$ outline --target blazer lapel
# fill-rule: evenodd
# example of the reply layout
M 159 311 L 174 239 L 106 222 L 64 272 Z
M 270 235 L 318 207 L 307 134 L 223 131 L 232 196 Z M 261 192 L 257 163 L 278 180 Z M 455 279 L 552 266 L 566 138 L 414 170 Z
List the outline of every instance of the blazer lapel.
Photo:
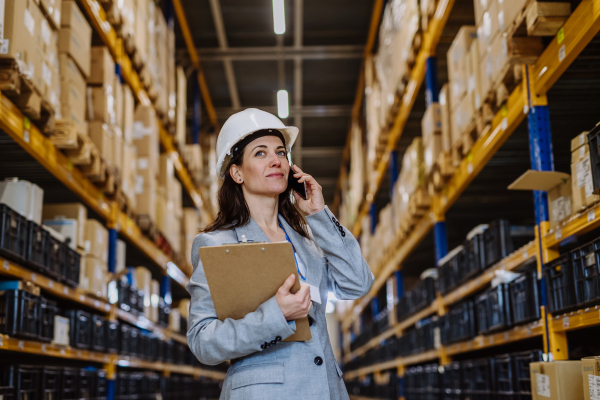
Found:
M 250 217 L 250 222 L 242 227 L 235 228 L 236 233 L 238 242 L 243 242 L 243 236 L 245 236 L 246 240 L 250 242 L 271 242 L 266 235 L 257 223 Z
M 307 272 L 306 278 L 307 282 L 319 288 L 323 271 L 323 261 L 317 248 L 311 240 L 303 237 L 294 230 L 280 214 L 279 216 L 279 220 L 288 236 L 297 254 L 305 265 Z

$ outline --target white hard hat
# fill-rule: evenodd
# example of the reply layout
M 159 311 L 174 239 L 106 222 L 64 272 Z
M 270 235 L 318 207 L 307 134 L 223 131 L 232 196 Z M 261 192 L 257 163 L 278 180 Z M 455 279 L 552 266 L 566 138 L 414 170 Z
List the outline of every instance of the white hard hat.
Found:
M 250 108 L 232 115 L 227 120 L 223 126 L 218 137 L 216 150 L 218 156 L 216 169 L 220 177 L 224 178 L 226 171 L 223 169 L 227 167 L 226 159 L 232 154 L 232 147 L 241 140 L 253 133 L 261 130 L 270 129 L 277 130 L 281 132 L 285 140 L 287 151 L 290 151 L 297 137 L 299 131 L 297 127 L 289 126 L 285 126 L 280 119 L 273 115 L 264 111 L 254 108 Z

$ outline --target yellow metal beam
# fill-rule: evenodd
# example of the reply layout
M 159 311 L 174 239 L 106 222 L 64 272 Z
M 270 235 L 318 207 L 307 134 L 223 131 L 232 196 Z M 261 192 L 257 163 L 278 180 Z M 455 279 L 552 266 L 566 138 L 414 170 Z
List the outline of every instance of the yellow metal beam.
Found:
M 199 55 L 197 54 L 187 19 L 180 0 L 173 0 L 173 4 L 175 11 L 188 51 L 192 64 L 197 72 L 198 82 L 208 116 L 217 134 L 219 133 L 220 129 L 217 117 L 210 95 L 203 72 L 200 62 Z
M 427 31 L 424 35 L 423 44 L 417 56 L 417 60 L 411 72 L 411 76 L 401 101 L 398 113 L 390 130 L 388 142 L 386 149 L 375 171 L 375 177 L 370 180 L 366 196 L 366 200 L 360 209 L 358 217 L 352 230 L 355 237 L 359 236 L 362 226 L 362 220 L 369 211 L 371 204 L 374 200 L 387 170 L 391 153 L 396 147 L 397 143 L 401 136 L 417 96 L 425 75 L 426 63 L 427 58 L 435 54 L 436 48 L 452 8 L 454 4 L 454 0 L 441 0 L 438 4 L 434 17 L 431 21 Z

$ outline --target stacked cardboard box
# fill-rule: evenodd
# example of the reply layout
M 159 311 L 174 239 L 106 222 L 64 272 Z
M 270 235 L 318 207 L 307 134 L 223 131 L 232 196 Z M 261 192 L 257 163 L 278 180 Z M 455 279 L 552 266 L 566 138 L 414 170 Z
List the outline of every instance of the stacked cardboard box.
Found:
M 435 102 L 428 106 L 424 114 L 421 124 L 424 150 L 425 173 L 428 177 L 433 171 L 434 165 L 439 155 L 443 151 L 442 130 L 442 108 L 439 103 Z
M 181 225 L 182 227 L 182 249 L 188 264 L 191 267 L 193 267 L 191 258 L 192 254 L 192 250 L 193 242 L 195 237 L 199 232 L 199 224 L 200 218 L 198 212 L 195 208 L 183 208 L 183 217 Z
M 94 219 L 87 219 L 85 223 L 84 236 L 84 255 L 81 266 L 80 273 L 80 287 L 84 290 L 94 294 L 99 297 L 106 298 L 109 278 L 108 267 L 108 232 L 101 222 Z
M 44 195 L 44 191 L 37 185 L 28 181 L 15 178 L 8 178 L 0 182 L 0 203 L 5 204 L 24 217 L 40 225 L 42 220 L 42 207 Z
M 149 316 L 152 314 L 152 310 L 151 297 L 152 275 L 150 271 L 146 268 L 141 266 L 135 268 L 136 285 L 137 289 L 142 291 L 144 294 L 143 303 L 144 315 Z
M 87 136 L 86 115 L 87 98 L 86 93 L 86 82 L 90 72 L 91 28 L 78 7 L 76 2 L 72 0 L 64 0 L 62 4 L 61 19 L 61 27 L 59 33 L 59 58 L 60 92 L 60 118 L 70 121 L 79 135 Z
M 572 187 L 572 200 L 573 212 L 577 213 L 586 208 L 597 203 L 600 199 L 600 195 L 594 194 L 594 186 L 591 165 L 589 145 L 587 139 L 587 132 L 583 132 L 571 140 L 571 165 Z
M 48 226 L 57 231 L 67 238 L 71 239 L 70 243 L 73 248 L 82 251 L 85 249 L 85 232 L 87 217 L 87 210 L 83 204 L 79 203 L 64 203 L 60 204 L 43 204 L 42 217 L 44 221 L 44 225 Z
M 469 67 L 468 67 L 470 59 L 469 52 L 471 45 L 477 39 L 477 32 L 475 26 L 462 26 L 451 45 L 448 51 L 447 56 L 449 83 L 449 95 L 446 99 L 451 111 L 451 142 L 453 147 L 460 144 L 469 125 L 475 117 L 475 109 L 472 96 L 467 95 L 470 84 Z
M 182 189 L 181 184 L 175 177 L 172 153 L 166 153 L 160 155 L 159 168 L 158 193 L 157 196 L 157 228 L 165 237 L 175 252 L 181 253 L 181 219 L 183 215 L 181 196 Z
M 159 145 L 157 121 L 155 112 L 152 106 L 144 105 L 139 105 L 136 109 L 134 119 L 132 133 L 133 144 L 137 157 L 135 189 L 136 197 L 136 211 L 138 216 L 143 216 L 152 223 L 156 223 L 156 198 L 157 186 L 156 179 L 158 175 Z
M 186 144 L 186 125 L 187 103 L 187 81 L 183 67 L 178 66 L 176 72 L 176 82 L 177 80 L 176 92 L 175 125 L 176 123 L 175 140 L 178 144 Z
M 544 399 L 557 400 L 584 400 L 584 390 L 594 386 L 583 380 L 583 374 L 587 378 L 589 373 L 582 372 L 582 360 L 575 361 L 534 362 L 529 365 L 531 382 L 531 392 L 533 400 L 540 400 Z M 591 363 L 586 363 L 587 368 Z M 587 399 L 595 399 L 595 396 Z

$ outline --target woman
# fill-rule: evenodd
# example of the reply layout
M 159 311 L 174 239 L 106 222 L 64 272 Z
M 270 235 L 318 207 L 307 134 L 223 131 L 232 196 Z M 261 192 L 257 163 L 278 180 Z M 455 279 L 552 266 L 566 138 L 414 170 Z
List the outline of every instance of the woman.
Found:
M 233 360 L 224 382 L 220 399 L 348 399 L 341 372 L 335 360 L 327 330 L 325 311 L 328 292 L 332 290 L 338 299 L 356 299 L 369 292 L 374 279 L 352 234 L 343 227 L 325 205 L 321 188 L 315 179 L 295 166 L 291 172 L 287 157 L 299 131 L 294 127 L 286 127 L 275 116 L 257 109 L 249 109 L 230 116 L 221 130 L 217 144 L 217 171 L 223 181 L 218 193 L 219 212 L 216 220 L 194 239 L 192 258 L 195 269 L 187 288 L 191 295 L 189 330 L 187 335 L 190 348 L 202 363 L 212 365 Z M 290 291 L 296 277 L 292 274 L 281 286 L 276 295 L 240 320 L 218 321 L 198 252 L 199 247 L 236 243 L 243 241 L 290 241 L 294 250 L 300 277 L 306 284 L 294 295 Z M 312 339 L 305 342 L 281 342 L 295 332 L 295 320 L 309 316 Z M 291 200 L 288 178 L 289 173 L 306 184 L 307 200 L 294 191 L 297 207 L 308 216 L 303 217 Z

